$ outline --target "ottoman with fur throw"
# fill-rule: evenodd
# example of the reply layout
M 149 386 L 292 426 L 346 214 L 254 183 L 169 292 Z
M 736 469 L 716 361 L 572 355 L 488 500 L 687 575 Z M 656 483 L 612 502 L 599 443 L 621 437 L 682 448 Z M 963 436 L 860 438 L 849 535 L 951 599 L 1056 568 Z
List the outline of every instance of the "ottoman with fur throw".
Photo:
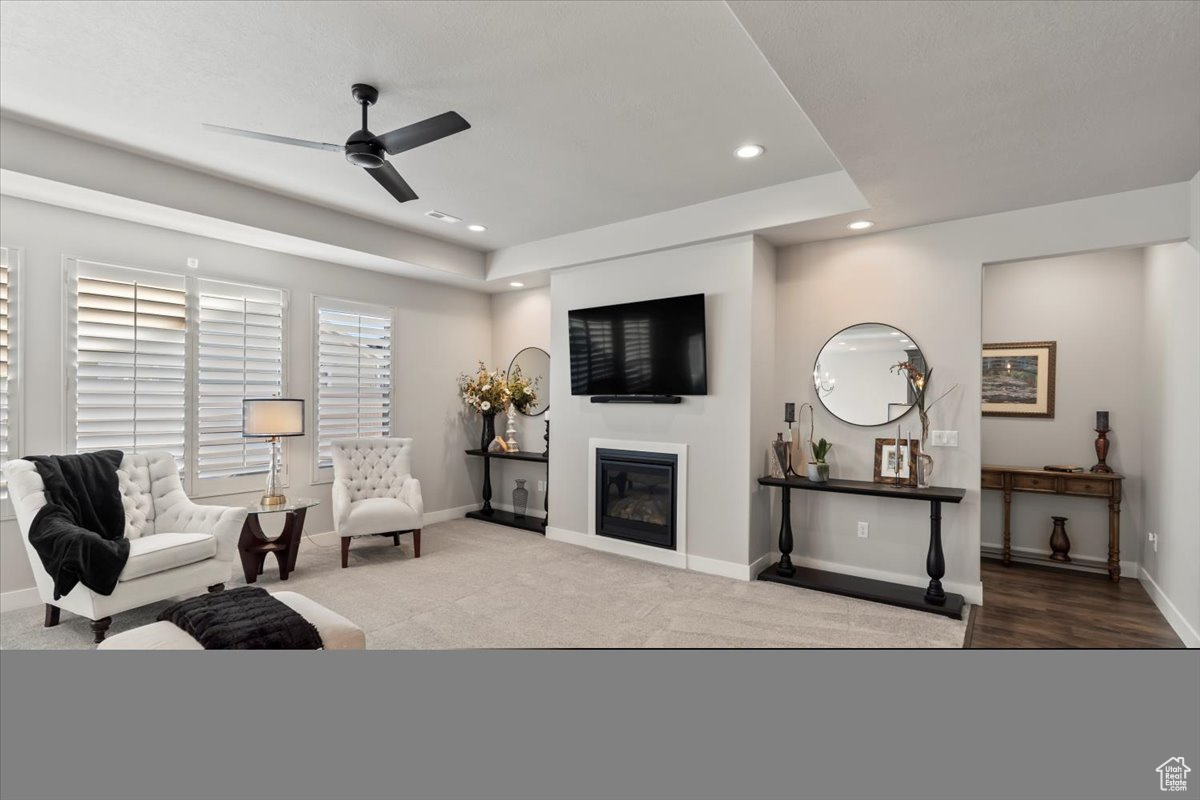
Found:
M 344 617 L 300 594 L 288 591 L 282 591 L 270 595 L 309 623 L 319 636 L 321 649 L 365 649 L 365 635 L 362 629 Z M 108 637 L 98 648 L 108 650 L 199 650 L 206 649 L 203 643 L 173 621 L 161 620 Z M 167 615 L 184 604 L 166 610 Z M 217 593 L 217 595 L 230 594 L 238 590 Z M 253 645 L 247 645 L 245 649 L 258 649 Z M 215 612 L 220 615 L 220 606 L 215 606 Z M 181 621 L 176 614 L 174 619 Z

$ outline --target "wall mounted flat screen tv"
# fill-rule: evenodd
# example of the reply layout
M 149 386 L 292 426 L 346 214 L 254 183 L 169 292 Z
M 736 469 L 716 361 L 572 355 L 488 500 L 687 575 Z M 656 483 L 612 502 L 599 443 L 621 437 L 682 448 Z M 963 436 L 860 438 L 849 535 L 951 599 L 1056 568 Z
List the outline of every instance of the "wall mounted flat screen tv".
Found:
M 568 312 L 572 395 L 707 395 L 705 300 L 703 293 L 639 302 L 572 310 Z

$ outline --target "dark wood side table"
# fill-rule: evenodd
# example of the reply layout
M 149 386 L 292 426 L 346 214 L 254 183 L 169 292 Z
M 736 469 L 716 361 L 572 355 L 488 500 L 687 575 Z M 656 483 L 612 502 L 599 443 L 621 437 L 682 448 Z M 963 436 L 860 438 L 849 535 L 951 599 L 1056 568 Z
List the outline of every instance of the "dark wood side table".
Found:
M 945 592 L 940 583 L 946 570 L 941 538 L 941 504 L 945 502 L 957 504 L 965 497 L 965 489 L 941 487 L 918 488 L 849 480 L 833 480 L 817 483 L 801 477 L 785 478 L 762 477 L 758 484 L 782 489 L 782 518 L 779 539 L 780 561 L 768 567 L 759 575 L 758 579 L 884 603 L 961 619 L 965 601 L 962 595 Z M 930 503 L 930 535 L 926 564 L 930 581 L 927 589 L 792 565 L 790 554 L 794 545 L 791 524 L 791 494 L 792 490 L 803 490 L 922 501 Z
M 1109 543 L 1106 567 L 1110 580 L 1115 583 L 1120 581 L 1120 512 L 1123 476 L 1115 473 L 1076 472 L 1068 473 L 1038 468 L 982 465 L 981 489 L 1003 491 L 1004 504 L 1002 564 L 1011 565 L 1011 506 L 1013 492 L 1052 494 L 1076 497 L 1091 497 L 1106 501 L 1109 512 Z
M 287 580 L 290 573 L 294 571 L 307 509 L 319 505 L 319 501 L 312 498 L 297 498 L 280 505 L 266 506 L 256 504 L 248 506 L 248 514 L 240 536 L 238 547 L 246 582 L 251 585 L 263 572 L 267 554 L 273 553 L 278 563 L 280 580 Z M 283 528 L 279 536 L 273 539 L 267 537 L 260 524 L 259 516 L 273 513 L 285 513 Z

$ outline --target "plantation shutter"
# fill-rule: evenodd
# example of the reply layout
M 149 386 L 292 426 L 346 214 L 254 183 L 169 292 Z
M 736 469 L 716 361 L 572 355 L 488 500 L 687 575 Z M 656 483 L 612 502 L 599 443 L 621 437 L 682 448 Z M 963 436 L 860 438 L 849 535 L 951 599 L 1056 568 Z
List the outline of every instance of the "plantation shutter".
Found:
M 337 301 L 328 301 L 318 298 L 317 316 L 318 320 L 317 343 L 318 360 L 317 379 L 317 468 L 332 467 L 330 440 L 339 438 L 384 437 L 390 434 L 392 371 L 391 313 L 388 309 L 363 307 Z
M 283 324 L 285 312 L 285 299 L 283 291 L 200 279 L 198 286 L 197 477 L 201 480 L 266 473 L 270 467 L 271 447 L 267 440 L 242 438 L 242 399 L 247 398 L 279 397 L 283 390 Z
M 72 325 L 75 359 L 73 374 L 74 394 L 74 432 L 76 453 L 115 448 L 128 452 L 158 449 L 170 451 L 182 466 L 185 451 L 187 390 L 187 310 L 185 284 L 183 277 L 76 261 Z
M 10 255 L 8 248 L 0 247 L 0 464 L 12 458 L 12 433 L 10 415 L 10 406 L 14 386 L 15 372 L 13 368 L 13 355 L 15 351 L 13 316 L 15 296 L 11 290 L 13 285 L 9 259 Z M 7 499 L 7 483 L 0 472 L 0 500 Z

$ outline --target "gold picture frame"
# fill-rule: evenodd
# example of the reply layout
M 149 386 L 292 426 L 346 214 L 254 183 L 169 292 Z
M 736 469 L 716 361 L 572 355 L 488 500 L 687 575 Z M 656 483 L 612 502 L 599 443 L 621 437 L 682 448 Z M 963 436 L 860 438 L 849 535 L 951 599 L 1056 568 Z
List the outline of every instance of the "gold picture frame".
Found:
M 1036 342 L 990 343 L 983 345 L 981 365 L 982 375 L 981 405 L 983 417 L 1055 418 L 1056 341 Z

